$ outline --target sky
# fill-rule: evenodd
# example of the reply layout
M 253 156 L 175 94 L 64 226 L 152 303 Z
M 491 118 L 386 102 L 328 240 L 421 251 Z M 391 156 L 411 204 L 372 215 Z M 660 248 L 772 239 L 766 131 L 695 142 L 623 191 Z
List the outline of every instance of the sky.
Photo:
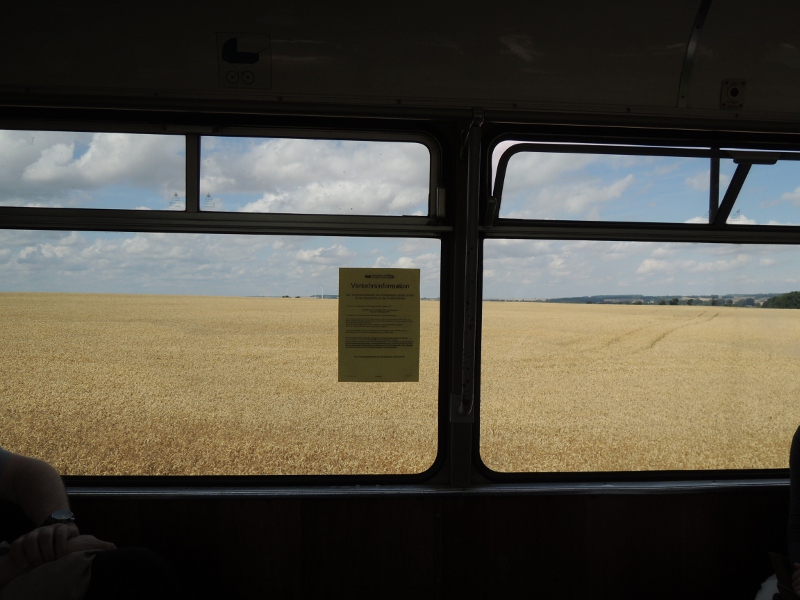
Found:
M 422 296 L 439 297 L 440 242 L 433 240 L 323 237 L 21 231 L 0 230 L 0 291 L 48 291 L 163 294 L 304 296 L 336 293 L 339 267 L 421 268 Z M 422 215 L 427 213 L 430 165 L 430 151 L 420 143 L 217 137 L 201 138 L 201 210 L 236 212 L 290 212 L 324 214 Z M 485 246 L 484 282 L 486 298 L 524 299 L 603 294 L 688 295 L 782 292 L 800 289 L 797 266 L 800 253 L 792 246 L 764 246 L 568 241 L 488 240 Z M 0 131 L 0 205 L 155 210 L 183 210 L 185 193 L 185 152 L 183 136 L 95 133 Z M 705 222 L 708 216 L 708 159 L 592 155 L 588 146 L 586 154 L 518 153 L 509 163 L 500 217 L 616 221 Z M 773 166 L 753 166 L 729 221 L 738 224 L 800 224 L 800 162 L 781 162 Z M 722 160 L 721 196 L 736 167 L 730 160 Z

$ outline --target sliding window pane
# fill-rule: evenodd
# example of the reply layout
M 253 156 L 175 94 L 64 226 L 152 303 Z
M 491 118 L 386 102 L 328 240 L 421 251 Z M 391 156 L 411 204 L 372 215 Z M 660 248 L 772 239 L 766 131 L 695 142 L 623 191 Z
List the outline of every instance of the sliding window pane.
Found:
M 172 234 L 0 231 L 0 441 L 4 448 L 45 459 L 67 475 L 411 474 L 423 471 L 433 464 L 437 451 L 440 244 L 433 240 Z M 339 383 L 337 365 L 338 268 L 343 267 L 419 267 L 422 287 L 419 383 Z
M 505 472 L 559 472 L 786 468 L 791 440 L 800 419 L 800 310 L 761 308 L 769 298 L 800 289 L 797 273 L 800 251 L 797 247 L 623 242 L 487 240 L 485 246 L 481 389 L 481 457 L 490 468 Z
M 535 152 L 519 152 L 511 157 L 506 173 L 499 216 L 503 218 L 592 221 L 707 223 L 709 200 L 710 162 L 708 158 L 702 158 L 593 154 L 589 145 L 585 153 Z M 502 153 L 513 144 L 503 143 L 494 152 L 495 166 Z
M 0 206 L 156 210 L 185 210 L 185 142 L 183 136 L 115 133 L 96 133 L 1 130 L 0 135 Z

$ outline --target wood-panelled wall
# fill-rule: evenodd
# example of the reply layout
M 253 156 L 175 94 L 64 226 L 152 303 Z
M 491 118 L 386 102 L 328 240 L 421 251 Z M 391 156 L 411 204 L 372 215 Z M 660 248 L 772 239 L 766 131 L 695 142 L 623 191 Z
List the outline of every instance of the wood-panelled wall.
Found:
M 752 599 L 771 570 L 767 551 L 784 551 L 788 498 L 787 487 L 679 494 L 613 495 L 432 495 L 418 496 L 147 499 L 80 496 L 71 499 L 84 531 L 123 545 L 145 545 L 165 556 L 199 596 L 235 598 L 388 597 L 438 598 L 505 597 L 512 593 L 544 598 Z

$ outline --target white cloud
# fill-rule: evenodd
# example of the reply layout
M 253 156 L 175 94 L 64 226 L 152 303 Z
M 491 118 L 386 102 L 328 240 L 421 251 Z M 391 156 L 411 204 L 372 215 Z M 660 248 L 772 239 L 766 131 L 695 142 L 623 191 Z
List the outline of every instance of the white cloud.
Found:
M 276 250 L 281 250 L 294 251 L 300 249 L 302 245 L 310 238 L 302 236 L 285 236 L 271 241 L 271 247 Z
M 779 226 L 796 226 L 800 225 L 800 223 L 792 222 L 781 222 L 774 220 L 771 220 L 767 221 L 766 225 Z
M 525 240 L 498 239 L 485 246 L 485 260 L 490 260 L 505 257 L 521 258 L 525 257 L 546 255 L 551 252 L 553 242 L 546 240 L 531 241 Z
M 520 191 L 526 191 L 532 188 L 559 183 L 567 183 L 567 175 L 581 170 L 600 159 L 597 155 L 581 154 L 569 154 L 534 152 L 522 152 L 513 156 L 508 164 L 504 186 L 504 195 Z
M 402 256 L 393 261 L 383 256 L 377 257 L 372 266 L 375 268 L 391 268 L 420 269 L 422 273 L 427 272 L 438 271 L 439 265 L 439 255 L 434 253 L 429 253 L 416 256 Z
M 748 225 L 754 225 L 758 224 L 756 220 L 749 218 L 743 214 L 734 214 L 736 215 L 729 216 L 727 220 L 727 224 Z
M 22 174 L 23 181 L 50 181 L 62 177 L 67 169 L 69 164 L 72 160 L 73 153 L 75 148 L 74 144 L 59 143 L 49 148 L 43 149 L 38 160 L 25 168 Z
M 800 187 L 796 187 L 794 191 L 785 193 L 781 195 L 780 199 L 784 201 L 790 201 L 794 206 L 800 205 Z
M 633 183 L 634 179 L 633 175 L 629 174 L 626 177 L 607 186 L 593 189 L 589 186 L 581 186 L 581 189 L 574 189 L 569 191 L 566 200 L 566 206 L 569 212 L 576 213 L 582 212 L 591 204 L 606 202 L 611 199 L 619 198 L 626 189 Z
M 710 188 L 710 171 L 707 170 L 699 172 L 692 176 L 685 179 L 685 184 L 691 189 L 699 191 L 708 191 Z M 730 181 L 730 176 L 720 173 L 719 178 L 720 191 L 724 194 Z
M 420 207 L 422 202 L 427 196 L 423 188 L 404 188 L 388 183 L 375 181 L 363 182 L 340 181 L 336 182 L 317 182 L 313 181 L 290 192 L 283 192 L 278 194 L 268 193 L 257 201 L 248 203 L 240 210 L 244 212 L 283 212 L 309 213 L 356 214 L 410 214 Z
M 737 270 L 747 265 L 751 262 L 751 256 L 744 254 L 740 254 L 731 260 L 722 260 L 701 262 L 694 260 L 689 260 L 682 262 L 680 266 L 682 270 L 695 273 L 716 273 Z
M 740 270 L 750 264 L 752 260 L 751 256 L 740 252 L 733 259 L 701 260 L 694 258 L 669 261 L 671 260 L 644 259 L 636 270 L 636 274 L 640 275 L 684 273 L 720 273 Z M 684 247 L 684 253 L 690 248 Z
M 726 222 L 729 224 L 742 225 L 753 225 L 758 224 L 756 220 L 749 218 L 742 214 L 736 214 L 729 216 Z M 693 224 L 709 224 L 708 214 L 703 216 L 696 216 L 684 221 L 684 223 Z
M 651 295 L 753 293 L 760 291 L 781 291 L 787 287 L 787 270 L 794 277 L 794 267 L 800 248 L 787 246 L 681 243 L 610 242 L 592 241 L 548 241 L 550 246 L 545 254 L 526 247 L 536 242 L 521 240 L 512 245 L 514 256 L 507 256 L 509 245 L 495 247 L 499 240 L 487 240 L 484 265 L 485 297 L 490 298 L 536 298 L 631 293 Z
M 422 144 L 323 140 L 221 138 L 203 137 L 202 194 L 213 202 L 212 210 L 244 210 L 250 212 L 285 212 L 353 214 L 427 214 L 430 153 Z M 25 206 L 66 206 L 181 210 L 184 205 L 173 207 L 170 202 L 175 193 L 181 199 L 185 196 L 184 141 L 182 136 L 137 135 L 114 133 L 20 132 L 0 131 L 0 205 Z
M 121 248 L 124 253 L 132 255 L 143 254 L 147 254 L 151 252 L 154 238 L 148 235 L 139 234 L 134 236 L 133 238 L 126 239 L 122 244 Z M 173 253 L 179 246 L 175 246 L 170 249 Z
M 615 261 L 624 260 L 632 256 L 638 255 L 641 249 L 638 245 L 633 242 L 613 242 L 610 246 L 600 249 L 599 256 L 603 261 Z
M 653 170 L 656 175 L 665 175 L 674 172 L 679 169 L 680 165 L 678 162 L 673 162 L 668 164 L 662 164 L 658 166 Z
M 107 133 L 0 131 L 0 202 L 5 205 L 24 206 L 46 206 L 115 207 L 121 201 L 133 203 L 143 190 L 161 200 L 175 193 L 184 194 L 185 181 L 184 168 L 184 142 L 182 136 L 171 136 Z
M 524 208 L 510 211 L 505 215 L 514 218 L 551 218 L 562 213 L 566 213 L 570 215 L 583 215 L 590 219 L 598 219 L 597 212 L 601 205 L 613 199 L 619 198 L 635 181 L 633 174 L 629 174 L 624 177 L 605 185 L 599 180 L 595 179 L 584 181 L 567 182 L 563 184 L 544 187 L 535 192 L 524 204 Z
M 549 263 L 548 265 L 550 269 L 554 271 L 558 271 L 564 268 L 565 264 L 565 260 L 563 256 L 555 255 L 551 255 L 549 258 Z
M 410 238 L 408 239 L 400 239 L 397 247 L 397 251 L 407 254 L 425 253 L 430 251 L 431 245 L 431 241 L 426 239 L 418 239 Z M 376 248 L 374 252 L 379 254 L 380 250 Z
M 428 186 L 430 171 L 430 156 L 426 147 L 415 143 L 401 143 L 284 139 L 245 139 L 216 138 L 205 153 L 201 168 L 201 193 L 214 195 L 214 202 L 223 201 L 246 212 L 280 212 L 344 214 L 427 214 Z
M 645 274 L 670 272 L 674 270 L 675 266 L 666 260 L 644 259 L 636 271 L 637 274 Z
M 676 249 L 674 245 L 662 245 L 658 246 L 652 250 L 651 255 L 655 257 L 668 257 L 672 256 L 676 253 Z
M 296 260 L 301 263 L 308 263 L 320 265 L 331 265 L 344 266 L 351 260 L 358 255 L 341 244 L 336 244 L 326 248 L 318 248 L 310 250 L 300 250 L 295 255 Z
M 709 170 L 705 172 L 701 172 L 685 180 L 686 185 L 690 188 L 695 190 L 702 191 L 707 191 L 709 188 L 709 181 L 710 175 Z

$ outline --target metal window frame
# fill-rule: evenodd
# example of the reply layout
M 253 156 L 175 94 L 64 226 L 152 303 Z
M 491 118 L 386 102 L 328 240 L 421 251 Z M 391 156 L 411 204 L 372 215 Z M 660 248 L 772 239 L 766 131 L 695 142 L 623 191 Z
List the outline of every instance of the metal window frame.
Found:
M 442 161 L 441 140 L 427 131 L 411 133 L 390 127 L 382 128 L 301 127 L 144 125 L 119 121 L 98 123 L 81 121 L 79 128 L 74 121 L 0 120 L 0 129 L 34 131 L 118 132 L 140 134 L 185 135 L 187 146 L 187 194 L 186 211 L 25 207 L 0 206 L 0 229 L 33 230 L 280 235 L 345 237 L 438 239 L 441 245 L 440 282 L 440 348 L 449 347 L 445 340 L 449 333 L 448 307 L 453 303 L 452 292 L 445 283 L 452 279 L 445 256 L 454 228 L 445 210 L 443 189 L 441 185 Z M 200 137 L 207 134 L 255 137 L 317 139 L 420 143 L 427 148 L 430 156 L 429 183 L 429 214 L 425 216 L 343 215 L 318 214 L 205 212 L 199 210 L 199 193 Z M 360 485 L 406 485 L 418 483 L 443 483 L 445 476 L 443 465 L 447 457 L 448 432 L 443 414 L 447 397 L 448 362 L 440 356 L 437 407 L 437 451 L 431 466 L 421 473 L 403 474 L 264 475 L 152 476 L 66 476 L 65 480 L 72 490 L 94 490 L 111 486 L 117 495 L 136 495 L 144 488 L 205 490 L 212 494 L 238 485 L 252 490 L 257 488 Z M 190 198 L 190 186 L 194 187 L 194 198 Z
M 630 143 L 616 145 L 605 143 L 531 142 L 523 141 L 510 147 L 499 157 L 496 169 L 491 173 L 492 189 L 488 192 L 481 231 L 486 238 L 499 237 L 515 239 L 582 239 L 620 241 L 670 241 L 756 244 L 761 243 L 797 244 L 793 230 L 800 232 L 800 227 L 788 225 L 742 225 L 726 222 L 752 164 L 768 165 L 781 161 L 800 161 L 800 152 L 786 150 L 752 149 L 676 146 L 637 145 Z M 709 158 L 709 224 L 694 223 L 627 221 L 585 221 L 558 219 L 511 219 L 500 216 L 503 190 L 509 161 L 515 156 L 527 152 L 562 154 L 591 154 L 621 156 L 670 156 L 678 158 Z M 733 159 L 738 166 L 721 203 L 719 199 L 719 163 L 720 159 Z M 500 143 L 514 140 L 504 138 L 493 142 L 489 157 Z M 744 227 L 751 231 L 736 231 Z M 773 241 L 762 242 L 767 238 Z
M 404 236 L 418 228 L 426 237 L 433 227 L 438 233 L 451 230 L 441 223 L 445 210 L 441 192 L 441 150 L 435 140 L 428 134 L 368 130 L 279 128 L 275 127 L 213 126 L 131 126 L 125 123 L 77 128 L 68 123 L 12 122 L 5 123 L 0 119 L 0 130 L 93 133 L 113 132 L 130 134 L 183 136 L 185 140 L 185 157 L 186 202 L 184 211 L 162 210 L 140 211 L 128 209 L 94 208 L 61 208 L 0 206 L 0 228 L 6 220 L 19 219 L 29 224 L 29 229 L 41 229 L 54 227 L 33 227 L 30 211 L 48 216 L 38 218 L 44 222 L 76 220 L 75 230 L 115 231 L 127 219 L 135 231 L 152 231 L 154 221 L 162 221 L 170 230 L 196 233 L 229 232 L 231 227 L 244 227 L 243 233 L 264 233 L 278 228 L 282 233 L 290 233 L 284 227 L 294 228 L 298 235 L 308 235 L 309 228 L 341 228 L 345 235 L 367 235 L 374 231 L 382 231 L 381 235 Z M 203 211 L 200 204 L 200 186 L 203 137 L 238 137 L 242 138 L 327 140 L 414 143 L 424 146 L 429 153 L 428 214 L 423 216 L 387 215 L 342 215 L 322 213 L 248 213 L 225 211 Z M 141 218 L 143 212 L 152 213 L 152 217 Z M 45 126 L 32 129 L 36 124 Z
M 492 166 L 493 151 L 501 142 L 520 141 L 506 150 L 498 162 L 497 173 L 504 158 L 503 172 L 513 155 L 525 151 L 709 158 L 711 165 L 710 207 L 715 207 L 719 197 L 719 159 L 726 158 L 742 161 L 736 164 L 773 164 L 777 160 L 800 161 L 800 139 L 779 137 L 776 144 L 755 135 L 752 143 L 747 142 L 749 135 L 741 132 L 741 141 L 717 140 L 706 132 L 700 138 L 662 135 L 669 132 L 640 131 L 638 136 L 627 130 L 596 136 L 563 132 L 559 135 L 535 135 L 518 126 L 516 134 L 506 130 L 495 136 L 487 147 L 483 157 L 487 179 L 480 208 L 482 221 L 478 234 L 480 250 L 480 273 L 483 274 L 483 247 L 486 239 L 574 240 L 800 245 L 800 226 L 753 225 L 743 226 L 716 222 L 711 212 L 708 224 L 638 222 L 511 219 L 497 216 L 500 203 L 495 197 L 497 182 Z M 788 469 L 755 469 L 583 472 L 501 472 L 489 468 L 483 461 L 480 451 L 480 371 L 478 375 L 473 438 L 473 459 L 477 481 L 499 484 L 521 484 L 534 489 L 544 486 L 586 485 L 591 494 L 631 485 L 634 489 L 666 491 L 675 483 L 697 492 L 709 483 L 730 487 L 774 485 L 788 478 Z M 477 361 L 480 365 L 482 322 L 478 323 Z M 480 304 L 483 299 L 482 279 L 478 288 Z M 501 177 L 499 190 L 502 195 L 503 182 Z
M 283 128 L 248 128 L 240 126 L 222 126 L 213 128 L 213 132 L 197 132 L 199 146 L 198 153 L 202 158 L 202 139 L 214 137 L 264 139 L 294 139 L 315 140 L 413 143 L 422 145 L 428 150 L 429 158 L 428 199 L 428 213 L 423 217 L 427 219 L 444 216 L 444 207 L 437 204 L 437 191 L 440 187 L 441 160 L 439 147 L 427 136 L 419 134 L 396 132 L 388 139 L 385 133 L 336 129 L 311 131 L 295 127 Z M 401 215 L 377 215 L 364 214 L 355 216 L 363 217 L 408 218 L 418 219 L 422 217 L 412 217 Z M 268 213 L 272 214 L 299 214 L 297 213 Z M 243 213 L 247 214 L 268 214 L 266 213 Z M 324 213 L 312 213 L 317 216 Z
M 347 114 L 307 113 L 261 114 L 254 108 L 252 113 L 148 110 L 140 108 L 127 111 L 112 109 L 48 108 L 11 111 L 0 122 L 3 129 L 161 133 L 198 136 L 219 134 L 264 131 L 276 137 L 296 137 L 301 131 L 316 139 L 326 132 L 344 132 L 346 140 L 377 136 L 386 141 L 413 131 L 428 139 L 438 154 L 436 196 L 448 194 L 447 212 L 438 209 L 427 217 L 316 215 L 203 212 L 199 211 L 116 211 L 112 209 L 39 209 L 0 207 L 0 228 L 94 231 L 153 231 L 199 233 L 224 233 L 436 238 L 441 242 L 438 456 L 428 472 L 412 475 L 279 475 L 265 476 L 65 477 L 71 491 L 90 495 L 104 488 L 109 495 L 155 494 L 182 497 L 188 494 L 237 495 L 324 493 L 355 495 L 366 492 L 395 494 L 399 488 L 414 493 L 465 493 L 469 489 L 500 493 L 662 493 L 675 489 L 696 490 L 720 480 L 726 488 L 773 486 L 787 478 L 788 470 L 573 473 L 499 473 L 486 468 L 480 457 L 480 354 L 483 242 L 487 239 L 584 239 L 799 244 L 796 227 L 758 226 L 723 228 L 682 224 L 504 220 L 488 227 L 484 219 L 490 193 L 492 151 L 498 142 L 510 139 L 548 145 L 607 146 L 618 152 L 621 147 L 662 147 L 683 157 L 688 150 L 717 157 L 728 151 L 798 152 L 800 135 L 742 130 L 709 131 L 680 129 L 676 123 L 653 127 L 562 123 L 547 117 L 539 124 L 511 120 L 476 109 L 471 113 L 373 114 L 368 110 Z

